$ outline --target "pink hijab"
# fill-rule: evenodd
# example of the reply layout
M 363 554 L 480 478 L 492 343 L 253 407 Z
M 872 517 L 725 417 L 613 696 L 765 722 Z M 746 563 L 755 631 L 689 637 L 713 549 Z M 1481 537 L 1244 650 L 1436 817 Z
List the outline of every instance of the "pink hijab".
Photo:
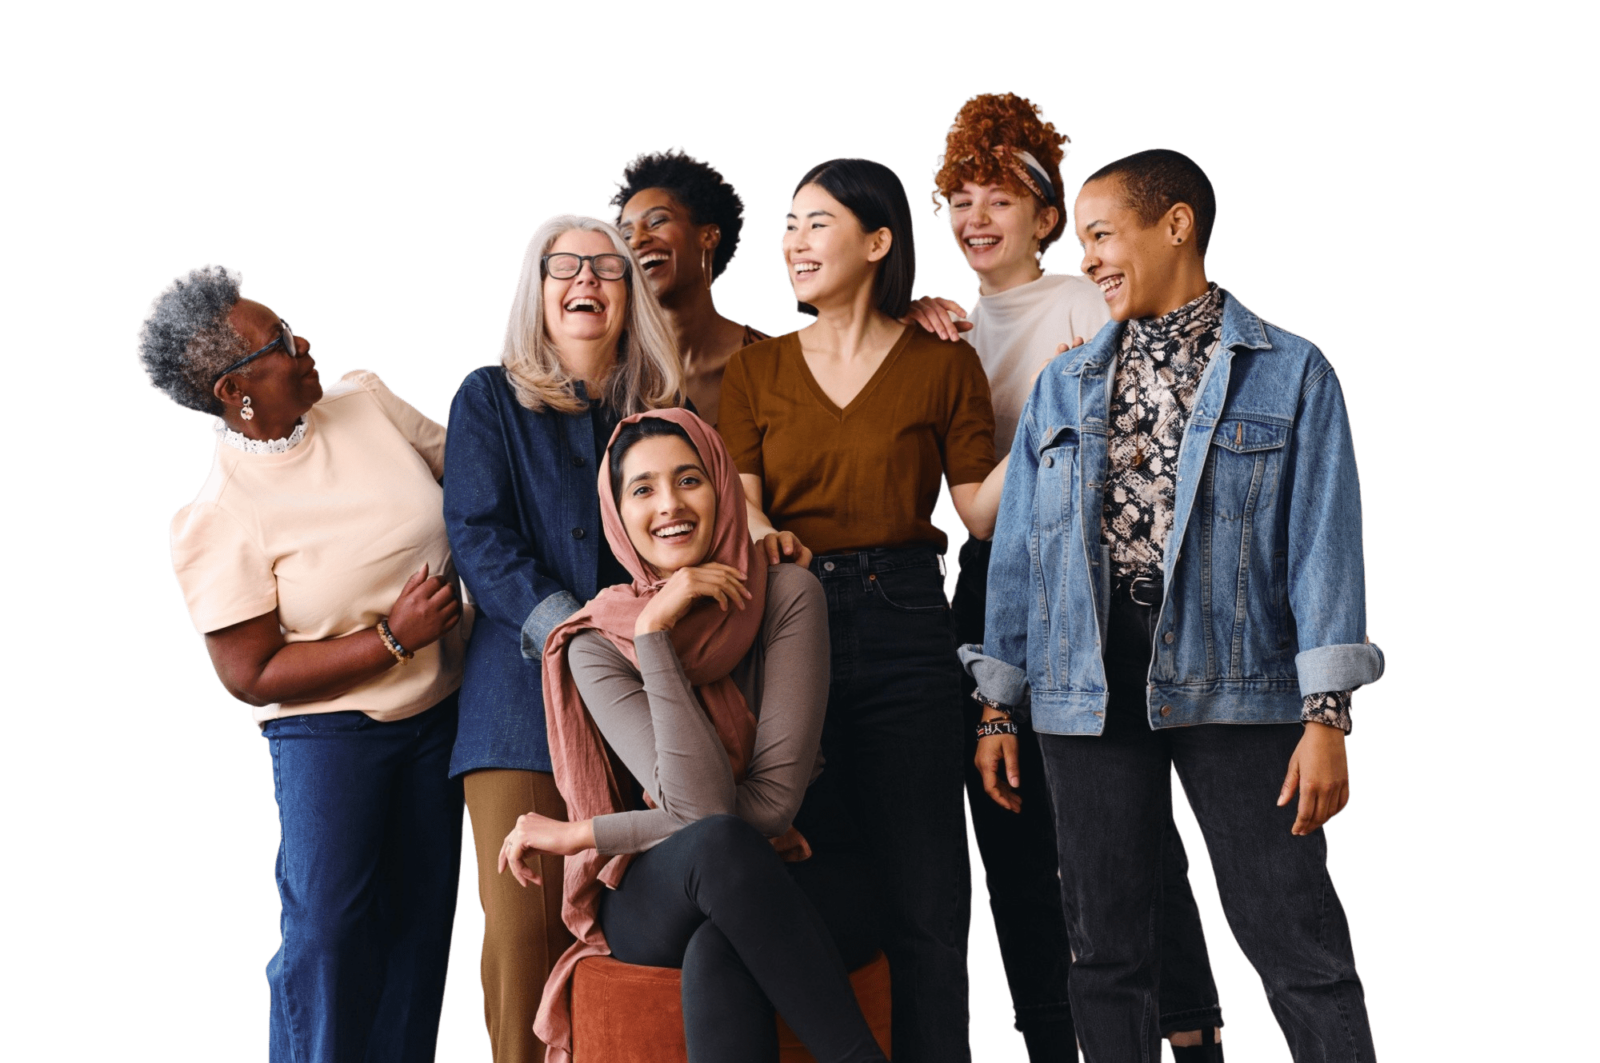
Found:
M 741 780 L 753 750 L 755 720 L 729 672 L 750 650 L 762 622 L 766 585 L 764 564 L 753 564 L 756 554 L 750 541 L 744 494 L 735 465 L 718 433 L 690 411 L 674 408 L 646 412 L 624 419 L 618 427 L 649 418 L 669 420 L 685 429 L 717 491 L 717 513 L 710 552 L 705 560 L 728 564 L 743 573 L 752 597 L 743 611 L 731 607 L 725 614 L 711 601 L 697 603 L 671 632 L 671 642 L 728 754 L 736 780 Z M 604 532 L 615 556 L 634 578 L 632 584 L 611 586 L 549 634 L 543 657 L 545 711 L 554 776 L 567 805 L 569 820 L 579 820 L 625 810 L 621 792 L 600 732 L 584 706 L 569 665 L 568 648 L 577 634 L 596 629 L 637 665 L 633 641 L 636 619 L 664 584 L 641 558 L 625 531 L 610 487 L 609 444 L 598 477 Z M 534 1029 L 548 1047 L 547 1063 L 571 1063 L 571 978 L 578 960 L 610 953 L 596 918 L 601 887 L 619 885 L 632 855 L 607 858 L 592 849 L 565 860 L 562 918 L 577 939 L 556 964 L 547 982 Z

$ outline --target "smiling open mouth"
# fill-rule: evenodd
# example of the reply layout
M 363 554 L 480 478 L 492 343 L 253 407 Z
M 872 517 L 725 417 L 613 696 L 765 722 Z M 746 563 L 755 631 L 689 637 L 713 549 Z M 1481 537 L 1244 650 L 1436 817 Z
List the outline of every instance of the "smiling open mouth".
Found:
M 966 241 L 967 246 L 976 249 L 986 249 L 994 246 L 1000 242 L 1000 238 L 991 236 L 972 237 Z
M 569 301 L 562 306 L 565 311 L 571 313 L 590 313 L 599 314 L 603 312 L 604 307 L 598 300 L 587 297 L 580 297 Z
M 809 262 L 794 263 L 793 269 L 796 274 L 807 274 L 815 272 L 820 269 L 820 263 Z
M 651 251 L 641 257 L 640 262 L 641 269 L 648 273 L 666 263 L 671 256 L 665 251 Z
M 1124 279 L 1122 275 L 1114 275 L 1097 281 L 1098 284 L 1105 296 L 1108 298 L 1121 288 Z
M 697 527 L 697 523 L 693 521 L 679 521 L 652 530 L 650 535 L 670 544 L 675 544 L 687 541 L 692 535 Z

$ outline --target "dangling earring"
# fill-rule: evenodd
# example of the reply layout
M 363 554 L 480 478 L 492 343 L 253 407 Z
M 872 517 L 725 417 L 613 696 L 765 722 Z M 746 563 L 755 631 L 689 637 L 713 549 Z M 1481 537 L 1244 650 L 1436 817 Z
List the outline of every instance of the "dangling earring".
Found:
M 252 419 L 255 415 L 251 405 L 251 398 L 247 395 L 243 397 L 240 413 L 241 418 L 247 421 Z
M 713 283 L 713 257 L 711 249 L 703 249 L 702 258 L 702 268 L 706 288 L 709 290 Z

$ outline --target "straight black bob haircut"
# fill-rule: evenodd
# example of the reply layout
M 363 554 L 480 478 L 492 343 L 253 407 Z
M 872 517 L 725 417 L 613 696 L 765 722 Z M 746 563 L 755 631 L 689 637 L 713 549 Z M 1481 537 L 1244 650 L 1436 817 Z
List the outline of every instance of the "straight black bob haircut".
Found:
M 908 313 L 914 283 L 915 265 L 912 216 L 904 188 L 898 177 L 888 167 L 870 160 L 845 158 L 827 161 L 812 168 L 795 186 L 795 193 L 807 185 L 816 184 L 855 214 L 865 232 L 886 228 L 891 232 L 891 246 L 887 255 L 879 264 L 874 285 L 877 309 L 893 319 L 901 319 Z M 815 315 L 817 311 L 808 304 L 800 303 L 799 310 Z
M 1092 174 L 1084 183 L 1115 176 L 1122 182 L 1126 203 L 1146 227 L 1155 224 L 1177 203 L 1187 204 L 1194 211 L 1197 249 L 1203 257 L 1207 250 L 1216 215 L 1216 202 L 1213 187 L 1203 170 L 1187 156 L 1169 149 L 1150 149 L 1115 161 Z
M 675 436 L 681 439 L 699 456 L 699 452 L 687 433 L 679 424 L 661 417 L 644 417 L 638 421 L 622 426 L 608 451 L 610 483 L 614 501 L 620 506 L 620 496 L 623 484 L 623 463 L 626 453 L 636 444 L 644 439 L 668 436 Z

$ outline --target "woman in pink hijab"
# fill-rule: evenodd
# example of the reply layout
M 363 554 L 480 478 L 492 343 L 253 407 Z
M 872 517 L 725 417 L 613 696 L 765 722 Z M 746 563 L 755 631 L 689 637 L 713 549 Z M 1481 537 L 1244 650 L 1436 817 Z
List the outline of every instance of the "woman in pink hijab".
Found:
M 556 781 L 568 805 L 568 823 L 528 813 L 505 840 L 499 863 L 525 884 L 534 878 L 522 859 L 542 852 L 566 855 L 563 918 L 578 940 L 557 965 L 547 985 L 536 1028 L 557 1063 L 571 1058 L 570 976 L 578 959 L 608 953 L 627 963 L 682 968 L 686 1042 L 692 1063 L 777 1061 L 776 1008 L 821 1063 L 885 1060 L 856 1004 L 846 971 L 869 960 L 877 949 L 843 862 L 819 844 L 817 853 L 795 822 L 810 783 L 817 777 L 829 671 L 826 603 L 816 578 L 796 564 L 772 565 L 751 542 L 738 472 L 717 433 L 687 410 L 667 409 L 631 417 L 619 424 L 599 474 L 606 539 L 634 582 L 609 588 L 549 635 L 544 655 L 546 712 Z

